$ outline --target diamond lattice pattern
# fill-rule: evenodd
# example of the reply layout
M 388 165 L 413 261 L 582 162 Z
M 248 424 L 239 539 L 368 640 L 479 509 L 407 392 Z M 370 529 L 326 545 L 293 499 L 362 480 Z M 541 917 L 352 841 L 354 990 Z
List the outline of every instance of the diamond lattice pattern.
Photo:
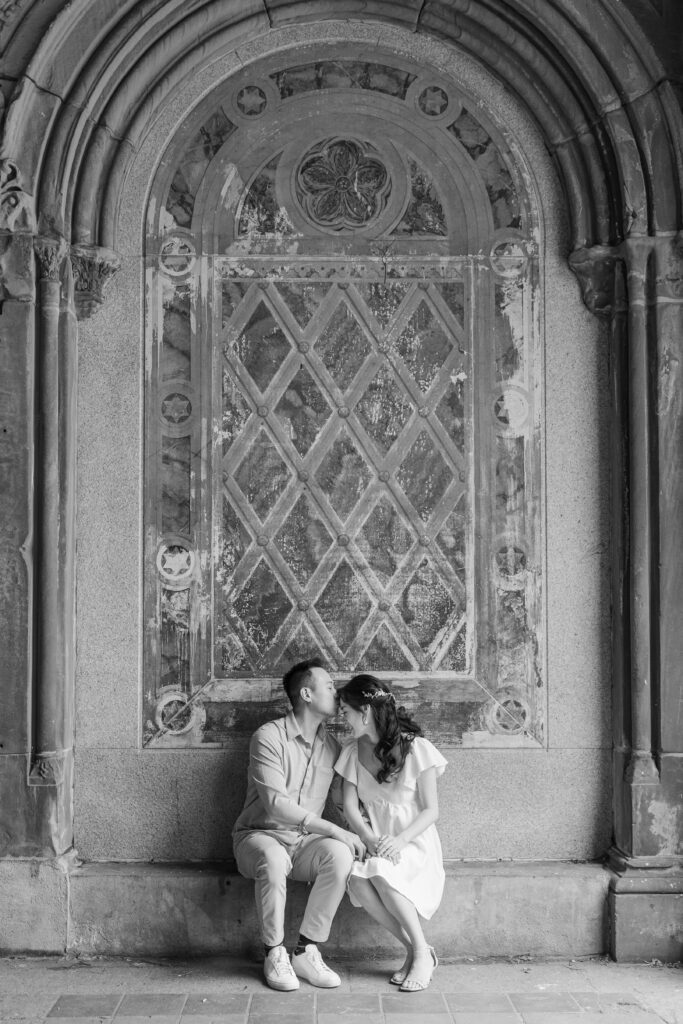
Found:
M 269 280 L 266 296 L 246 281 L 231 289 L 223 313 L 222 407 L 219 424 L 222 442 L 222 532 L 215 576 L 217 608 L 222 608 L 215 662 L 227 677 L 279 676 L 290 661 L 318 652 L 335 669 L 401 672 L 467 670 L 467 579 L 469 524 L 465 466 L 467 384 L 461 346 L 454 342 L 460 328 L 442 295 L 437 307 L 417 280 L 342 287 L 332 282 L 302 284 Z

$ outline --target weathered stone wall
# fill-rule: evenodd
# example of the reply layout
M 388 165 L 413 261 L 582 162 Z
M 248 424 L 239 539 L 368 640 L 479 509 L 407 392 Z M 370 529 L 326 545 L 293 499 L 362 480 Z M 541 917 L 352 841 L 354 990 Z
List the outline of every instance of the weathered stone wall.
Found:
M 441 831 L 446 858 L 583 859 L 605 853 L 610 841 L 610 802 L 608 532 L 609 468 L 607 446 L 608 389 L 606 351 L 595 320 L 583 306 L 578 285 L 566 264 L 567 228 L 560 186 L 534 127 L 515 102 L 480 66 L 435 42 L 416 40 L 398 29 L 380 29 L 378 44 L 414 52 L 454 77 L 509 129 L 534 170 L 545 230 L 547 628 L 549 700 L 547 749 L 453 749 L 446 752 L 451 764 L 441 785 Z M 231 66 L 226 60 L 198 74 L 160 118 L 143 145 L 122 199 L 119 243 L 123 266 L 109 289 L 106 309 L 81 324 L 79 387 L 78 522 L 78 642 L 75 843 L 80 855 L 89 860 L 123 859 L 198 860 L 230 857 L 230 826 L 240 808 L 245 785 L 245 744 L 219 751 L 140 750 L 139 721 L 141 614 L 139 602 L 141 487 L 145 464 L 141 425 L 143 326 L 141 239 L 145 197 L 157 157 L 173 133 L 175 122 Z M 363 40 L 363 26 L 329 24 L 323 28 L 291 29 L 281 39 L 295 45 L 339 35 Z M 266 48 L 256 40 L 249 51 L 256 59 Z M 267 46 L 277 46 L 277 33 L 271 33 Z
M 142 415 L 143 306 L 141 257 L 145 198 L 159 156 L 193 103 L 265 47 L 339 35 L 325 2 L 280 0 L 123 4 L 108 0 L 20 0 L 0 10 L 0 274 L 0 365 L 2 369 L 1 534 L 4 576 L 0 610 L 6 640 L 0 672 L 0 889 L 5 906 L 4 948 L 57 951 L 70 941 L 82 948 L 171 950 L 174 935 L 108 933 L 89 917 L 89 886 L 100 887 L 97 866 L 73 870 L 72 841 L 73 526 L 78 534 L 78 632 L 75 842 L 88 858 L 224 858 L 244 785 L 244 751 L 142 751 L 140 747 Z M 453 750 L 441 793 L 446 856 L 593 857 L 610 844 L 611 950 L 616 957 L 680 959 L 679 907 L 683 885 L 683 794 L 681 744 L 683 421 L 680 402 L 682 157 L 680 36 L 683 9 L 677 0 L 513 0 L 366 1 L 357 35 L 443 64 L 511 129 L 533 167 L 545 221 L 546 470 L 548 749 Z M 106 308 L 79 329 L 78 519 L 74 518 L 72 369 L 76 346 L 74 306 L 88 312 L 116 258 L 101 245 L 122 250 L 122 269 Z M 124 917 L 137 922 L 169 888 L 172 869 L 144 869 L 136 889 L 111 870 L 108 905 L 127 894 Z M 588 947 L 573 914 L 563 944 L 551 935 L 541 951 L 595 952 L 605 948 L 599 920 L 604 892 L 596 865 L 584 868 L 592 882 Z M 223 949 L 223 917 L 202 947 L 196 924 L 224 875 L 220 871 L 204 885 L 192 878 L 195 901 L 172 897 L 195 949 Z M 527 878 L 531 907 L 546 906 L 548 888 L 520 863 L 504 878 Z M 486 952 L 514 952 L 515 928 L 503 926 Z M 576 879 L 567 865 L 551 885 L 573 904 Z M 464 52 L 473 53 L 516 92 L 528 114 Z M 569 254 L 587 303 L 602 321 L 587 315 L 566 264 Z M 450 892 L 471 904 L 467 866 Z M 355 0 L 339 0 L 336 16 L 356 17 Z M 241 906 L 245 887 L 226 909 Z M 615 681 L 609 738 L 611 674 Z

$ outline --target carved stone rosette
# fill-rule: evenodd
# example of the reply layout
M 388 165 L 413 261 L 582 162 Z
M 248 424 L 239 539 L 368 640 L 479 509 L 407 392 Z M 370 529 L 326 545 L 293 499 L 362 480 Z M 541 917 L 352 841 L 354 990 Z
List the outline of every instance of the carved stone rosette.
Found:
M 306 216 L 317 226 L 333 230 L 346 229 L 352 230 L 366 225 L 375 219 L 385 206 L 391 189 L 391 179 L 385 166 L 370 143 L 362 144 L 355 139 L 325 139 L 306 154 L 297 172 L 297 197 Z
M 103 304 L 105 287 L 120 268 L 121 262 L 117 254 L 111 250 L 95 246 L 77 246 L 71 247 L 71 256 L 74 279 L 74 298 L 78 320 L 88 319 Z

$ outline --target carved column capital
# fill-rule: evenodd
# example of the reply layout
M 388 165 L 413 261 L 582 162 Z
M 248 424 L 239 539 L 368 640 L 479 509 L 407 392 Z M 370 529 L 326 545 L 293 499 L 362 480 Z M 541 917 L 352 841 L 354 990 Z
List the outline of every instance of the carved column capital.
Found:
M 33 203 L 33 197 L 24 191 L 21 180 L 21 176 L 16 164 L 9 159 L 3 158 L 0 162 L 0 230 L 12 232 L 31 231 L 35 230 L 35 217 Z
M 618 250 L 608 246 L 581 247 L 569 255 L 569 264 L 579 281 L 585 305 L 593 314 L 601 318 L 609 319 L 618 311 L 621 304 L 619 300 L 618 271 L 621 258 Z
M 74 296 L 77 316 L 80 321 L 91 316 L 104 302 L 104 292 L 109 281 L 120 268 L 121 260 L 114 251 L 96 246 L 74 245 L 71 249 L 71 256 L 74 279 Z
M 39 237 L 34 238 L 34 249 L 38 263 L 40 280 L 59 282 L 61 267 L 67 251 L 66 244 L 62 238 L 44 237 Z

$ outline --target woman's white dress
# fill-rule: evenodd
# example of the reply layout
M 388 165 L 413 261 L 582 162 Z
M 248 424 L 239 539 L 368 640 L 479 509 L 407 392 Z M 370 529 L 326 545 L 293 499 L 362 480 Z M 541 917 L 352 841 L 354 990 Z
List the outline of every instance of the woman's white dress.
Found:
M 435 767 L 437 776 L 443 774 L 447 762 L 433 745 L 423 737 L 415 737 L 399 776 L 381 784 L 359 761 L 357 740 L 352 740 L 344 746 L 334 768 L 345 779 L 357 786 L 358 795 L 375 835 L 397 835 L 407 828 L 421 811 L 418 801 L 417 781 L 420 774 L 431 767 Z M 395 889 L 410 900 L 423 918 L 429 919 L 437 909 L 442 898 L 445 878 L 440 841 L 435 825 L 431 825 L 402 850 L 400 860 L 395 864 L 385 858 L 370 855 L 364 862 L 355 862 L 350 875 L 368 878 L 381 876 Z M 349 892 L 351 902 L 356 906 L 360 905 Z

